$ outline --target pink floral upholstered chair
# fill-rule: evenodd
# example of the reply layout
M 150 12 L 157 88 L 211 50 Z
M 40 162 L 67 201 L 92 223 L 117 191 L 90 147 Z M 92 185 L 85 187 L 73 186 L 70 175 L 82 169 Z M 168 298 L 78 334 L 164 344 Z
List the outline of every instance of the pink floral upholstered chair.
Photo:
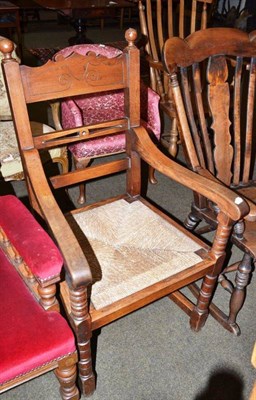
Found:
M 122 91 L 116 91 L 108 92 L 101 95 L 96 95 L 81 96 L 64 101 L 61 105 L 61 125 L 66 129 L 73 127 L 102 122 L 106 120 L 122 118 L 124 114 L 124 95 Z M 99 138 L 87 141 L 69 146 L 69 149 L 74 159 L 75 168 L 84 168 L 95 158 L 124 152 L 125 148 L 125 132 L 121 134 Z M 142 123 L 147 129 L 149 133 L 154 136 L 157 142 L 160 137 L 159 96 L 151 89 L 141 82 L 141 113 Z M 81 45 L 76 45 L 68 47 L 59 51 L 54 57 L 67 57 L 74 52 L 84 55 L 91 52 L 111 58 L 118 56 L 122 51 L 116 48 L 99 44 L 85 44 Z M 79 205 L 85 203 L 85 184 L 80 184 L 80 194 L 78 200 Z M 150 179 L 153 183 L 153 172 Z

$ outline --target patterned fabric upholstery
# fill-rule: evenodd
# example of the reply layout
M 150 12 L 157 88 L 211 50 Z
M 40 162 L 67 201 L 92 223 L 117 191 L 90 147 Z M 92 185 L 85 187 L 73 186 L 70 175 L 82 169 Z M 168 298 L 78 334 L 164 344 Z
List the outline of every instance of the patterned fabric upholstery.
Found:
M 113 91 L 96 95 L 89 95 L 85 97 L 81 96 L 67 100 L 62 103 L 62 124 L 65 129 L 71 128 L 73 126 L 80 126 L 104 121 L 110 119 L 122 118 L 124 114 L 124 96 L 122 91 Z M 76 158 L 93 158 L 99 156 L 121 152 L 125 151 L 125 132 L 121 134 L 90 140 L 70 146 L 69 149 Z M 159 96 L 141 81 L 141 111 L 142 123 L 158 140 L 160 137 Z M 87 44 L 89 45 L 77 45 L 68 47 L 58 52 L 55 57 L 62 55 L 66 57 L 75 52 L 84 55 L 91 51 L 111 58 L 117 56 L 122 53 L 121 50 L 108 46 Z

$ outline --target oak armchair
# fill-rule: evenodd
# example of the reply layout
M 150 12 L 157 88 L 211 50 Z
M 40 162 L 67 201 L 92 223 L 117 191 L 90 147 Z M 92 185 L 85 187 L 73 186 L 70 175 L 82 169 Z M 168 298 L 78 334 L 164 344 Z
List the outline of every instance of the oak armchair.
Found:
M 31 205 L 46 221 L 62 253 L 68 279 L 61 287 L 61 294 L 65 301 L 67 313 L 75 318 L 74 328 L 76 332 L 80 358 L 79 368 L 80 384 L 85 395 L 93 394 L 95 382 L 90 343 L 93 331 L 167 295 L 178 304 L 189 315 L 191 328 L 197 332 L 205 324 L 216 284 L 224 262 L 226 245 L 234 223 L 244 217 L 250 211 L 247 203 L 235 193 L 217 182 L 211 182 L 208 178 L 200 176 L 166 157 L 153 142 L 140 121 L 140 102 L 139 51 L 134 44 L 137 32 L 130 28 L 126 33 L 127 46 L 122 54 L 112 59 L 90 53 L 85 56 L 74 54 L 66 58 L 60 57 L 40 67 L 19 66 L 11 56 L 13 46 L 10 41 L 0 43 L 0 49 L 4 54 L 3 66 L 13 110 Z M 218 215 L 218 226 L 210 247 L 144 198 L 141 194 L 141 166 L 143 161 L 188 189 L 192 188 L 217 203 L 221 211 Z M 27 104 L 39 101 L 50 101 L 118 89 L 124 89 L 125 104 L 124 117 L 95 124 L 61 130 L 34 138 L 29 128 Z M 83 169 L 51 177 L 48 184 L 39 155 L 41 149 L 118 134 L 126 131 L 126 152 L 122 157 Z M 125 193 L 73 210 L 64 215 L 54 197 L 55 189 L 70 186 L 87 180 L 98 179 L 117 172 L 122 174 L 126 182 Z M 192 285 L 201 277 L 203 283 L 193 304 L 179 289 Z M 72 291 L 72 304 L 68 305 L 66 293 L 67 283 Z
M 202 176 L 207 176 L 211 181 L 220 182 L 223 186 L 231 188 L 233 192 L 244 198 L 250 206 L 250 212 L 247 217 L 235 224 L 231 237 L 231 242 L 244 252 L 243 260 L 226 268 L 220 278 L 222 285 L 231 293 L 229 314 L 222 316 L 222 320 L 228 330 L 237 334 L 241 333 L 236 321 L 237 315 L 244 303 L 246 292 L 246 287 L 250 280 L 256 253 L 255 242 L 256 227 L 255 220 L 256 211 L 255 202 L 256 197 L 255 184 L 255 82 L 256 31 L 248 34 L 233 28 L 209 28 L 203 31 L 194 33 L 184 40 L 177 38 L 168 39 L 164 47 L 164 60 L 172 89 L 179 122 L 181 140 L 186 157 L 186 161 L 190 168 Z M 184 223 L 189 230 L 194 230 L 200 222 L 205 221 L 207 226 L 197 229 L 197 233 L 202 233 L 216 229 L 218 225 L 217 220 L 219 210 L 215 203 L 208 198 L 195 191 L 191 212 Z M 225 277 L 225 272 L 236 271 L 235 283 L 229 282 Z

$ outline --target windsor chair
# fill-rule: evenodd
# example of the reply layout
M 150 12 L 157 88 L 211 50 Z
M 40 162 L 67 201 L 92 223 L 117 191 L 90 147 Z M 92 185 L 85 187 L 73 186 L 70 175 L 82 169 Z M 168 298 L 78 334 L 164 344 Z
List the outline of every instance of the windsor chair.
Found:
M 169 78 L 179 122 L 181 139 L 188 165 L 201 176 L 208 176 L 210 180 L 219 182 L 244 198 L 250 206 L 250 214 L 235 225 L 230 240 L 244 253 L 242 261 L 226 268 L 224 272 L 237 270 L 234 285 L 225 278 L 225 274 L 220 277 L 223 286 L 231 293 L 229 314 L 221 317 L 229 330 L 239 335 L 240 331 L 236 321 L 238 313 L 243 305 L 246 293 L 246 287 L 249 282 L 255 257 L 256 247 L 255 203 L 256 199 L 255 178 L 255 74 L 256 47 L 255 31 L 249 34 L 233 28 L 209 28 L 200 32 L 196 32 L 185 39 L 173 38 L 166 41 L 164 48 L 164 61 Z M 200 234 L 216 229 L 217 225 L 216 219 L 219 211 L 215 203 L 195 191 L 191 212 L 185 222 L 185 226 L 193 231 L 202 220 L 208 224 L 196 230 Z
M 168 83 L 168 77 L 164 70 L 161 58 L 162 51 L 164 43 L 169 37 L 178 36 L 183 38 L 197 30 L 201 29 L 205 29 L 212 13 L 215 1 L 213 0 L 193 0 L 189 1 L 181 0 L 177 1 L 173 0 L 139 0 L 138 4 L 141 32 L 146 41 L 145 48 L 150 69 L 150 87 L 160 95 L 160 106 L 163 113 L 171 121 L 168 125 L 168 130 L 161 133 L 162 141 L 172 156 L 176 156 L 178 149 L 178 128 L 175 107 L 173 103 L 171 90 Z

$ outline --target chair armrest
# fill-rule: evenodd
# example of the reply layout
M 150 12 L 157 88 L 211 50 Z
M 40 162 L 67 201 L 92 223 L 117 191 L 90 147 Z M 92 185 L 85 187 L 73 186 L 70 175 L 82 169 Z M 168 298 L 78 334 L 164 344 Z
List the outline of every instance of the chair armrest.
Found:
M 83 117 L 81 109 L 79 107 L 73 99 L 65 99 L 61 104 L 61 113 L 62 117 L 61 120 L 62 125 L 65 129 L 68 127 L 72 127 L 76 126 L 77 127 L 82 126 L 84 125 L 83 121 Z
M 250 222 L 256 221 L 256 204 L 255 204 L 250 200 L 243 196 L 243 198 L 248 204 L 250 209 L 249 213 L 245 216 L 244 217 L 245 220 L 252 221 Z M 201 167 L 196 168 L 196 172 L 203 176 L 224 186 L 222 182 L 221 182 L 213 175 L 207 170 Z
M 54 126 L 56 130 L 62 130 L 62 127 L 60 119 L 60 101 L 55 101 L 57 102 L 50 102 L 51 112 L 52 110 L 52 115 Z
M 163 64 L 161 61 L 155 60 L 151 57 L 153 56 L 148 55 L 147 54 L 146 59 L 148 62 L 150 66 L 151 67 L 158 70 L 165 71 Z
M 208 177 L 201 176 L 197 173 L 190 170 L 165 156 L 153 143 L 148 135 L 147 131 L 142 127 L 134 128 L 135 140 L 135 146 L 141 157 L 145 161 L 154 168 L 175 181 L 192 190 L 197 192 L 217 204 L 221 210 L 230 218 L 234 221 L 237 221 L 241 219 L 249 213 L 250 209 L 246 201 L 230 189 L 217 182 L 213 181 L 210 182 Z
M 24 152 L 24 159 L 29 180 L 32 190 L 41 212 L 51 232 L 52 232 L 64 259 L 64 266 L 68 275 L 69 281 L 74 289 L 83 286 L 89 285 L 92 281 L 92 277 L 90 268 L 85 256 L 74 234 L 54 198 L 45 176 L 38 151 L 35 148 Z
M 34 277 L 38 280 L 40 284 L 48 282 L 54 282 L 59 280 L 63 264 L 63 259 L 56 245 L 45 231 L 39 224 L 21 201 L 15 195 L 5 195 L 0 197 L 0 207 L 1 211 L 0 216 L 0 225 L 8 239 L 28 266 Z

